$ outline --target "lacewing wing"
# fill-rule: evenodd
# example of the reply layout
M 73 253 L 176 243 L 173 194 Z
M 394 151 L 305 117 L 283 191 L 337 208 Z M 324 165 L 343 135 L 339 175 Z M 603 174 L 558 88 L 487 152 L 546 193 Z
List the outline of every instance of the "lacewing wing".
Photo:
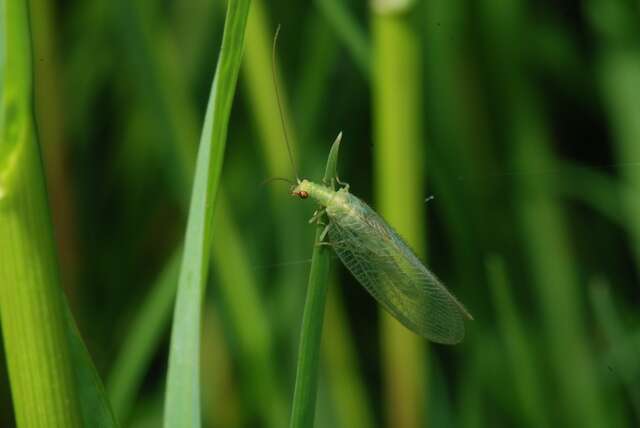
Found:
M 343 263 L 358 281 L 388 312 L 409 329 L 419 335 L 435 342 L 446 344 L 460 343 L 464 336 L 464 318 L 473 319 L 469 312 L 422 262 L 399 235 L 386 221 L 364 202 L 348 191 L 348 185 L 336 191 L 333 187 L 302 180 L 292 189 L 292 194 L 304 199 L 310 197 L 319 203 L 322 208 L 312 219 L 320 220 L 325 213 L 329 221 L 322 236 L 328 236 L 328 242 Z M 339 135 L 331 150 L 328 165 L 334 172 L 341 135 Z

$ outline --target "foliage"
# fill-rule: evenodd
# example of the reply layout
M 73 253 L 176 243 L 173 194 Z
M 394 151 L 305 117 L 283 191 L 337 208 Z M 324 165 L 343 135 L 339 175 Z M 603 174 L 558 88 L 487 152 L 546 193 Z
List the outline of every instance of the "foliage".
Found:
M 32 1 L 19 21 L 14 8 L 26 1 L 0 0 L 0 138 L 0 279 L 3 343 L 0 373 L 0 426 L 28 426 L 30 398 L 16 397 L 17 373 L 62 376 L 60 395 L 66 390 L 78 416 L 84 403 L 103 400 L 100 383 L 81 341 L 67 315 L 61 288 L 122 426 L 161 426 L 164 406 L 185 424 L 211 426 L 286 426 L 293 406 L 299 343 L 319 370 L 306 389 L 318 399 L 304 402 L 304 427 L 315 416 L 315 426 L 637 426 L 639 412 L 638 315 L 640 171 L 639 135 L 640 5 L 624 0 L 587 0 L 570 4 L 519 0 L 503 2 L 449 0 L 350 2 L 316 0 L 310 4 L 253 0 L 249 14 L 248 1 Z M 385 217 L 474 315 L 463 343 L 452 347 L 425 343 L 379 314 L 377 305 L 338 262 L 332 262 L 324 319 L 322 304 L 311 318 L 303 316 L 315 230 L 307 222 L 315 207 L 292 198 L 282 183 L 261 184 L 272 176 L 294 179 L 280 127 L 271 74 L 271 44 L 277 23 L 282 24 L 278 54 L 284 113 L 301 177 L 320 182 L 334 135 L 343 130 L 339 174 L 352 191 Z M 219 67 L 213 99 L 223 101 L 216 120 L 211 169 L 196 166 L 196 152 L 210 150 L 208 134 L 198 143 L 209 103 L 215 67 Z M 52 311 L 24 309 L 13 298 L 20 282 L 34 285 L 31 301 Z M 188 303 L 171 315 L 178 282 L 197 284 Z M 14 356 L 21 336 L 40 354 L 40 360 Z M 40 272 L 46 281 L 17 280 L 10 272 Z M 232 45 L 224 28 L 232 11 L 238 12 Z M 88 390 L 73 385 L 75 372 L 83 372 Z M 188 377 L 175 370 L 181 357 L 188 361 Z M 20 40 L 7 36 L 22 24 Z

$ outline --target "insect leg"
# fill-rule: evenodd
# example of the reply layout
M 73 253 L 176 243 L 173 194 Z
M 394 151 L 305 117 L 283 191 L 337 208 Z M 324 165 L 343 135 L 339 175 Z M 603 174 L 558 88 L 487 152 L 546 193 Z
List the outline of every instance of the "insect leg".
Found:
M 330 247 L 334 249 L 338 246 L 343 244 L 345 242 L 343 241 L 328 242 L 326 241 L 320 241 L 315 243 L 316 246 L 326 246 Z
M 331 226 L 330 222 L 329 224 L 326 224 L 324 228 L 320 234 L 318 238 L 318 241 L 314 244 L 317 246 L 327 246 L 331 247 L 333 246 L 333 242 L 325 242 L 324 240 Z M 324 223 L 318 222 L 318 224 L 324 225 Z
M 316 222 L 318 222 L 323 214 L 324 214 L 326 210 L 325 208 L 321 208 L 317 210 L 316 210 L 313 215 L 309 221 L 310 224 Z
M 348 183 L 344 182 L 341 181 L 337 175 L 336 175 L 335 179 L 338 184 L 342 186 L 348 191 L 350 186 Z
M 324 239 L 328 232 L 330 227 L 331 227 L 331 224 L 327 224 L 321 233 L 319 237 L 319 241 L 322 242 L 324 241 Z

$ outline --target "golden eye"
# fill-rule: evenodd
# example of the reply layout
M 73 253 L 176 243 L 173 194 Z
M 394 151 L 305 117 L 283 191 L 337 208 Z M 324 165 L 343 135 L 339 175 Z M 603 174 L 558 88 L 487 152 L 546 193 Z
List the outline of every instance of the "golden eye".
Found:
M 298 195 L 301 199 L 305 199 L 309 197 L 309 195 L 307 191 L 300 191 L 299 193 L 298 191 Z

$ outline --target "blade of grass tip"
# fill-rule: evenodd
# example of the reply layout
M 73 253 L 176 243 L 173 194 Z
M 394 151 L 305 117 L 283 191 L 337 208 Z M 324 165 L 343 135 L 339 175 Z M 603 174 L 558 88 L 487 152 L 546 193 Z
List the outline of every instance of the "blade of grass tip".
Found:
M 337 0 L 315 0 L 314 3 L 332 26 L 336 34 L 343 43 L 354 62 L 364 77 L 369 80 L 371 74 L 371 50 L 365 30 L 361 26 L 353 17 L 345 6 L 345 3 Z
M 631 342 L 631 335 L 625 329 L 616 309 L 611 295 L 610 288 L 604 279 L 594 279 L 590 287 L 590 298 L 599 327 L 601 327 L 609 347 L 614 347 L 618 344 Z M 630 399 L 636 421 L 640 424 L 640 386 L 637 380 L 637 363 L 638 347 L 618 348 L 617 352 L 611 352 L 612 364 L 611 370 L 619 378 Z
M 420 255 L 425 255 L 424 203 L 420 195 L 424 195 L 423 138 L 422 129 L 423 115 L 421 101 L 422 89 L 421 52 L 418 35 L 409 22 L 413 8 L 409 2 L 396 0 L 373 2 L 372 26 L 374 42 L 373 86 L 375 195 L 379 211 Z M 418 427 L 423 425 L 426 415 L 425 405 L 427 388 L 426 341 L 406 329 L 386 312 L 381 311 L 381 326 L 385 391 L 386 417 L 389 426 Z
M 510 362 L 512 374 L 509 378 L 514 381 L 522 412 L 526 421 L 533 427 L 546 427 L 550 425 L 547 416 L 548 403 L 545 403 L 542 386 L 536 368 L 536 353 L 527 339 L 527 335 L 522 322 L 516 310 L 516 306 L 510 291 L 506 270 L 503 260 L 498 255 L 487 257 L 486 266 L 495 309 L 497 313 L 501 336 L 505 343 L 507 353 L 507 357 Z
M 209 265 L 210 245 L 212 238 L 211 222 L 222 166 L 230 113 L 243 51 L 245 31 L 251 0 L 236 0 L 228 3 L 222 43 L 208 104 L 198 154 L 185 240 L 183 258 L 179 278 L 172 330 L 165 404 L 164 409 L 164 426 L 168 428 L 181 427 L 199 427 L 201 423 L 200 398 L 200 330 L 202 303 Z
M 162 337 L 164 330 L 163 326 L 168 325 L 175 296 L 182 252 L 181 248 L 176 250 L 151 288 L 150 294 L 146 296 L 141 307 L 127 327 L 128 334 L 126 335 L 111 369 L 107 384 L 107 390 L 115 413 L 123 423 L 127 420 L 133 405 L 145 371 Z
M 291 413 L 290 428 L 304 428 L 313 427 L 317 388 L 318 371 L 321 337 L 328 284 L 330 253 L 324 245 L 318 245 L 324 226 L 319 224 L 316 229 L 312 258 L 301 330 L 293 401 Z M 339 138 L 333 145 L 329 154 L 324 180 L 328 182 L 335 176 L 339 145 Z
M 0 0 L 0 152 L 0 280 L 0 311 L 4 343 L 17 426 L 46 427 L 115 426 L 98 377 L 73 322 L 60 286 L 59 271 L 34 118 L 32 101 L 33 89 L 28 7 L 26 1 Z

